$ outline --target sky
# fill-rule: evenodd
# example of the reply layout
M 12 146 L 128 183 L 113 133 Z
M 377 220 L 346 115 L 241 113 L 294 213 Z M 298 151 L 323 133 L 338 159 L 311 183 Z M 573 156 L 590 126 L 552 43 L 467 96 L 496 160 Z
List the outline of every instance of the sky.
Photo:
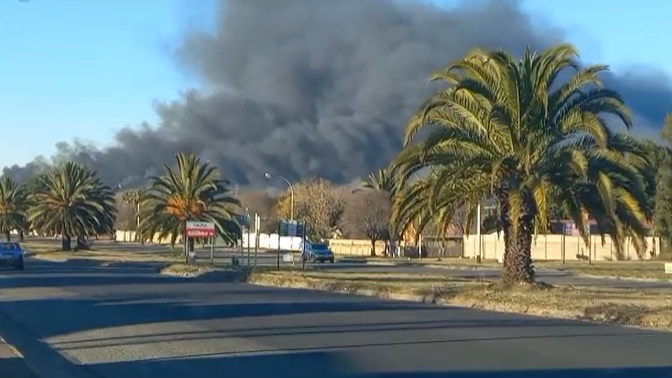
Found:
M 171 53 L 180 34 L 187 27 L 202 27 L 203 14 L 215 3 L 211 0 L 201 0 L 194 9 L 195 0 L 33 0 L 22 2 L 15 0 L 0 0 L 0 163 L 0 167 L 15 164 L 24 164 L 38 155 L 51 156 L 57 142 L 78 139 L 104 145 L 110 143 L 116 130 L 145 121 L 151 122 L 156 119 L 152 103 L 157 99 L 165 100 L 177 98 L 179 92 L 199 83 L 174 65 Z M 659 35 L 672 35 L 672 25 L 666 16 L 672 12 L 672 4 L 655 0 L 626 1 L 612 0 L 607 7 L 596 1 L 567 0 L 560 2 L 537 0 L 522 0 L 523 8 L 534 14 L 541 27 L 555 26 L 567 30 L 567 40 L 579 46 L 584 61 L 608 63 L 616 71 L 642 65 L 662 70 L 672 76 L 672 50 L 659 48 Z M 434 0 L 449 8 L 455 0 Z

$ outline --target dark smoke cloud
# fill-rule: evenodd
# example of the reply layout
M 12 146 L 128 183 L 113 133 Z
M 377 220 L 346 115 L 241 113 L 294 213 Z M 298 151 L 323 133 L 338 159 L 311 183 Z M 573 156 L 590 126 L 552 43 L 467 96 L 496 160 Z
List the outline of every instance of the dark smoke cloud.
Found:
M 175 54 L 180 65 L 203 80 L 206 89 L 189 91 L 178 101 L 158 104 L 160 123 L 119 130 L 113 147 L 101 149 L 81 143 L 59 143 L 55 160 L 72 159 L 89 164 L 109 183 L 138 184 L 150 175 L 160 172 L 164 163 L 171 163 L 177 151 L 194 152 L 220 165 L 229 179 L 240 185 L 260 184 L 266 171 L 284 175 L 293 180 L 316 174 L 340 182 L 348 182 L 386 164 L 400 148 L 400 138 L 405 122 L 431 90 L 426 82 L 429 73 L 466 53 L 472 47 L 502 48 L 520 52 L 528 45 L 539 49 L 564 39 L 562 30 L 539 30 L 514 1 L 474 2 L 448 11 L 417 3 L 395 3 L 385 0 L 231 0 L 221 2 L 217 14 L 216 30 L 211 34 L 193 30 L 185 34 Z M 636 112 L 640 135 L 655 135 L 672 97 L 672 89 L 663 74 L 635 75 L 607 76 L 608 84 L 623 93 Z M 25 166 L 6 167 L 4 173 L 22 179 L 49 163 L 42 158 Z

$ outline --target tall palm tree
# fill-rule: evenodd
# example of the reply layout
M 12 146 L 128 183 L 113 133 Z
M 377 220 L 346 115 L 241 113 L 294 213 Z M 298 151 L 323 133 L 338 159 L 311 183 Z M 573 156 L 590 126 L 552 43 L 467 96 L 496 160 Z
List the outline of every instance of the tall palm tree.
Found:
M 214 223 L 219 235 L 226 241 L 230 242 L 238 240 L 241 230 L 236 220 L 236 211 L 240 205 L 239 201 L 229 195 L 228 182 L 220 178 L 219 170 L 208 162 L 202 162 L 196 155 L 180 153 L 176 156 L 177 164 L 175 168 L 165 165 L 165 175 L 150 178 L 151 186 L 142 196 L 140 219 L 140 231 L 145 238 L 150 238 L 158 233 L 160 238 L 170 237 L 173 246 L 179 235 L 185 236 L 187 221 L 206 221 Z M 185 258 L 188 263 L 188 252 L 193 250 L 194 241 L 191 237 L 188 241 L 189 251 L 185 251 Z
M 589 234 L 585 226 L 587 215 L 596 220 L 600 234 L 610 236 L 621 250 L 626 236 L 632 237 L 639 252 L 644 250 L 645 221 L 649 214 L 646 208 L 646 180 L 643 172 L 651 165 L 642 145 L 628 135 L 614 131 L 607 126 L 605 115 L 619 120 L 629 129 L 632 125 L 630 111 L 618 93 L 605 88 L 599 75 L 609 68 L 603 65 L 580 68 L 575 47 L 562 43 L 539 54 L 528 50 L 521 60 L 504 51 L 475 50 L 433 76 L 433 81 L 441 81 L 449 86 L 429 99 L 418 114 L 413 117 L 406 131 L 405 148 L 394 163 L 403 177 L 427 167 L 434 173 L 401 195 L 394 212 L 397 219 L 405 219 L 420 213 L 438 209 L 442 217 L 449 217 L 463 203 L 470 208 L 470 220 L 478 203 L 493 194 L 499 202 L 499 214 L 505 241 L 503 279 L 506 284 L 534 282 L 531 255 L 531 245 L 534 229 L 543 230 L 547 227 L 551 203 L 555 202 L 577 225 L 587 244 Z M 417 132 L 428 128 L 432 129 L 427 138 L 415 144 Z M 567 80 L 561 79 L 568 72 L 574 73 Z
M 144 242 L 144 239 L 140 237 L 139 233 L 137 232 L 140 224 L 140 206 L 143 193 L 142 189 L 130 189 L 123 192 L 121 199 L 123 204 L 129 205 L 133 206 L 135 213 L 136 222 L 135 237 L 136 241 Z
M 28 211 L 28 220 L 36 230 L 48 234 L 61 235 L 62 245 L 62 250 L 71 250 L 71 241 L 74 236 L 80 246 L 86 237 L 112 232 L 117 212 L 112 189 L 104 184 L 90 168 L 70 162 L 61 165 L 50 169 L 37 177 L 30 185 L 29 197 L 31 205 Z
M 26 192 L 18 183 L 5 175 L 0 178 L 0 231 L 5 237 L 6 241 L 11 241 L 11 231 L 16 230 L 23 233 L 25 224 L 25 213 L 27 205 Z
M 395 172 L 391 167 L 387 167 L 374 172 L 370 173 L 367 179 L 361 181 L 359 187 L 352 192 L 357 192 L 363 190 L 370 190 L 386 192 L 392 202 L 400 189 L 399 181 L 395 176 Z M 390 222 L 390 227 L 386 233 L 386 245 L 384 253 L 386 255 L 394 255 L 396 252 L 396 241 L 403 238 L 403 235 L 407 228 L 397 230 Z M 371 250 L 375 256 L 375 248 Z

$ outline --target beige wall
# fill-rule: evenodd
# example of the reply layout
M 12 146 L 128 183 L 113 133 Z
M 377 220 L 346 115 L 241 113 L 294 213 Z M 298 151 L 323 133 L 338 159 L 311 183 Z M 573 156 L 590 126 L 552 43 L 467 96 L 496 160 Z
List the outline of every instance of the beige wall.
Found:
M 369 240 L 353 239 L 330 239 L 329 244 L 331 249 L 335 255 L 364 256 L 370 256 L 371 248 L 371 243 Z M 380 241 L 375 244 L 376 254 L 381 257 L 385 249 L 385 242 Z
M 330 248 L 331 248 L 335 255 L 366 256 L 370 256 L 371 242 L 368 240 L 346 239 L 329 239 Z M 116 230 L 116 241 L 121 242 L 133 242 L 135 239 L 135 231 Z M 385 249 L 385 243 L 380 241 L 375 244 L 377 255 L 382 255 Z M 169 238 L 162 239 L 158 238 L 158 234 L 156 234 L 151 243 L 162 244 L 168 244 L 170 240 Z M 268 248 L 261 239 L 260 248 Z M 243 244 L 246 244 L 246 238 L 243 238 Z M 273 248 L 273 249 L 277 248 L 277 241 Z
M 562 260 L 564 255 L 566 260 L 578 260 L 583 255 L 585 259 L 598 260 L 617 260 L 616 249 L 608 236 L 603 246 L 601 236 L 591 236 L 590 248 L 586 246 L 580 236 L 570 236 L 551 234 L 547 235 L 538 235 L 532 244 L 532 260 Z M 484 259 L 497 259 L 504 251 L 503 235 L 499 235 L 495 234 L 482 235 L 482 251 Z M 478 238 L 474 235 L 464 237 L 464 257 L 475 258 L 478 254 Z M 624 260 L 637 260 L 638 258 L 634 245 L 629 240 L 625 246 L 623 254 Z M 647 252 L 644 258 L 650 259 L 649 251 L 654 250 L 660 252 L 660 240 L 652 237 L 647 237 Z

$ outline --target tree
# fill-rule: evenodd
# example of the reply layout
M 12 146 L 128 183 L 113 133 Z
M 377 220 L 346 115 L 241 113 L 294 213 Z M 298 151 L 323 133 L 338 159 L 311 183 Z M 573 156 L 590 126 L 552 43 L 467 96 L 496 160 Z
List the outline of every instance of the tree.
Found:
M 381 169 L 376 172 L 371 173 L 366 180 L 363 180 L 360 185 L 361 189 L 374 189 L 372 190 L 387 192 L 391 196 L 396 195 L 399 186 L 397 181 L 392 170 L 388 168 L 384 168 L 386 169 Z
M 27 205 L 27 200 L 24 188 L 18 185 L 17 182 L 6 176 L 0 177 L 0 231 L 5 237 L 6 241 L 11 241 L 11 231 L 16 230 L 23 234 L 25 228 L 25 212 Z
M 343 193 L 332 186 L 328 181 L 318 178 L 313 178 L 305 181 L 294 186 L 295 203 L 294 213 L 297 220 L 305 221 L 308 225 L 308 230 L 309 236 L 316 239 L 329 238 L 338 225 L 340 221 L 344 208 Z M 290 213 L 290 195 L 286 192 L 282 196 L 276 205 L 276 212 L 280 218 L 287 219 Z
M 655 231 L 661 238 L 666 246 L 672 245 L 672 153 L 668 147 L 660 146 L 654 143 L 650 145 L 650 151 L 656 161 L 656 180 L 654 208 L 654 213 Z M 661 137 L 668 143 L 672 143 L 672 112 L 666 116 Z
M 260 218 L 260 227 L 262 232 L 270 233 L 277 232 L 278 224 L 278 220 L 274 210 L 276 199 L 272 197 L 264 190 L 249 190 L 241 192 L 240 197 L 241 207 L 247 209 L 252 214 L 257 214 Z
M 186 239 L 186 221 L 205 221 L 214 223 L 218 234 L 226 242 L 234 242 L 240 238 L 241 230 L 235 218 L 240 205 L 239 201 L 229 195 L 229 182 L 220 178 L 219 169 L 204 161 L 192 154 L 179 153 L 176 157 L 177 163 L 176 167 L 165 166 L 165 175 L 150 178 L 151 185 L 141 198 L 140 226 L 139 231 L 144 239 L 151 239 L 158 233 L 160 238 L 170 237 L 171 245 L 175 244 L 179 235 Z M 185 261 L 189 263 L 189 254 L 194 248 L 194 238 L 188 238 L 188 250 L 185 250 Z
M 136 213 L 136 223 L 135 228 L 136 230 L 139 223 L 139 211 L 140 203 L 143 193 L 141 189 L 130 189 L 123 192 L 121 198 L 123 203 L 127 205 L 131 205 Z
M 136 188 L 134 189 L 125 190 L 122 194 L 121 198 L 123 204 L 132 206 L 134 214 L 134 220 L 132 229 L 136 231 L 135 234 L 135 241 L 144 244 L 145 239 L 141 237 L 140 233 L 137 232 L 139 227 L 140 221 L 140 209 L 141 201 L 143 194 L 143 190 Z
M 646 206 L 646 180 L 644 172 L 652 167 L 641 144 L 627 134 L 616 132 L 608 127 L 604 115 L 611 115 L 630 129 L 632 125 L 630 112 L 619 94 L 603 87 L 600 75 L 609 68 L 600 64 L 581 69 L 576 59 L 578 51 L 570 44 L 560 44 L 540 53 L 528 50 L 520 60 L 505 51 L 474 50 L 432 77 L 434 81 L 442 81 L 449 86 L 431 97 L 411 120 L 406 132 L 404 150 L 393 163 L 405 178 L 423 168 L 431 171 L 427 178 L 407 189 L 395 206 L 394 218 L 402 220 L 430 211 L 437 211 L 447 220 L 459 206 L 468 205 L 470 224 L 478 202 L 493 195 L 497 198 L 505 245 L 503 280 L 505 284 L 532 283 L 534 278 L 531 256 L 532 237 L 535 229 L 543 230 L 547 227 L 551 203 L 556 202 L 578 226 L 586 243 L 590 242 L 585 228 L 587 215 L 597 220 L 599 234 L 610 236 L 620 251 L 627 236 L 632 237 L 638 252 L 645 250 L 646 219 L 649 215 Z M 416 136 L 423 129 L 431 129 L 428 137 L 418 143 Z
M 137 227 L 137 212 L 136 207 L 132 205 L 125 202 L 122 198 L 122 193 L 116 193 L 115 196 L 115 201 L 118 213 L 117 214 L 115 225 L 115 229 L 120 230 L 135 230 Z
M 375 245 L 377 241 L 388 239 L 389 235 L 391 208 L 389 193 L 378 190 L 369 190 L 365 191 L 357 191 L 352 193 L 345 206 L 343 217 L 344 228 L 358 237 L 364 236 L 371 241 L 371 256 L 376 256 Z
M 87 167 L 70 162 L 50 169 L 38 176 L 30 185 L 29 199 L 32 204 L 27 213 L 28 219 L 34 228 L 43 233 L 61 235 L 63 251 L 71 250 L 71 237 L 76 237 L 80 247 L 85 237 L 112 232 L 117 212 L 114 197 L 112 190 L 98 179 L 96 173 Z

